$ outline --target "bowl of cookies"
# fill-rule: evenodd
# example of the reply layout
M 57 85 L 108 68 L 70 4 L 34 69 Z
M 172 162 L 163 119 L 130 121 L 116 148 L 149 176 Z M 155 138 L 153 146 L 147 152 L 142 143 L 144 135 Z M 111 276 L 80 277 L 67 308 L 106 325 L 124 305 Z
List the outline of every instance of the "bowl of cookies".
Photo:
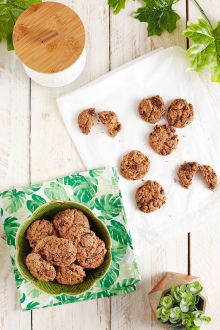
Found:
M 63 201 L 54 200 L 41 206 L 28 218 L 20 226 L 16 236 L 16 262 L 18 269 L 25 279 L 33 283 L 38 290 L 46 294 L 54 296 L 64 294 L 73 296 L 81 294 L 87 291 L 108 272 L 111 262 L 111 240 L 108 230 L 101 220 L 96 217 L 91 210 L 81 204 L 69 201 Z

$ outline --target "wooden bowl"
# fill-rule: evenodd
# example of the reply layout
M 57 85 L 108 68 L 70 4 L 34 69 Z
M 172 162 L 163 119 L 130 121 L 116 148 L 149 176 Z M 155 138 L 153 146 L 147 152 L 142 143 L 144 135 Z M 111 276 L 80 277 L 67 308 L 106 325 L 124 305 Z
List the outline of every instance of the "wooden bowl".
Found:
M 55 296 L 64 294 L 72 296 L 81 294 L 87 291 L 108 272 L 111 262 L 111 253 L 110 249 L 111 245 L 111 241 L 109 233 L 106 227 L 101 220 L 96 217 L 87 207 L 79 203 L 53 200 L 52 201 L 41 206 L 34 212 L 32 216 L 24 221 L 19 228 L 16 237 L 16 264 L 20 272 L 25 279 L 33 283 L 34 285 L 39 291 L 49 295 Z M 26 233 L 28 228 L 34 221 L 39 220 L 46 219 L 51 221 L 54 216 L 61 211 L 67 210 L 65 209 L 76 209 L 80 210 L 88 217 L 91 228 L 99 238 L 101 238 L 105 243 L 107 251 L 104 262 L 100 267 L 93 269 L 85 269 L 86 275 L 83 282 L 75 285 L 66 285 L 58 283 L 56 280 L 49 282 L 41 282 L 30 274 L 25 262 L 27 256 L 32 250 L 26 237 Z

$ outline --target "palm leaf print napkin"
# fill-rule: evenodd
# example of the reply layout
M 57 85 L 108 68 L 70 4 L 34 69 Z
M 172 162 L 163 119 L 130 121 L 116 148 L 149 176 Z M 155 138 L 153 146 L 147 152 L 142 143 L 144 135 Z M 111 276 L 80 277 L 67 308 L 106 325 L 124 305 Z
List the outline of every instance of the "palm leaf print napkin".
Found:
M 128 293 L 136 290 L 136 285 L 140 280 L 140 276 L 137 264 L 135 260 L 134 255 L 131 236 L 127 226 L 126 214 L 123 206 L 121 193 L 118 185 L 119 181 L 116 169 L 111 167 L 105 167 L 96 169 L 35 185 L 23 188 L 6 191 L 0 194 L 0 200 L 1 216 L 3 223 L 12 264 L 22 309 L 24 311 L 33 309 L 42 308 L 98 298 Z M 25 280 L 16 267 L 15 258 L 16 252 L 15 241 L 16 233 L 20 225 L 26 218 L 30 217 L 37 208 L 53 199 L 72 201 L 82 203 L 92 210 L 98 218 L 104 222 L 108 229 L 111 236 L 112 244 L 111 252 L 112 254 L 112 260 L 109 272 L 86 293 L 76 296 L 61 295 L 55 297 L 44 294 L 38 291 L 32 283 Z

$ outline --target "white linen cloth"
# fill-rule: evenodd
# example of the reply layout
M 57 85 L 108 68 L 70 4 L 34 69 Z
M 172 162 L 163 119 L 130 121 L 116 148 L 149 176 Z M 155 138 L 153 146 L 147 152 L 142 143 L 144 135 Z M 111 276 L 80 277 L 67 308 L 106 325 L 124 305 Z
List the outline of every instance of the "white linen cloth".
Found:
M 179 47 L 173 47 L 143 56 L 107 74 L 85 87 L 58 98 L 57 103 L 65 124 L 72 138 L 87 169 L 110 165 L 117 166 L 120 178 L 120 186 L 130 229 L 137 254 L 147 247 L 151 247 L 188 232 L 200 224 L 204 220 L 210 221 L 211 217 L 220 215 L 220 183 L 214 192 L 208 189 L 201 174 L 197 173 L 189 190 L 182 188 L 178 182 L 177 172 L 180 165 L 187 161 L 196 161 L 203 165 L 209 165 L 214 168 L 218 176 L 220 176 L 220 111 L 212 104 L 206 89 L 195 72 L 186 72 L 188 61 L 184 50 Z M 182 98 L 193 104 L 195 112 L 194 122 L 182 129 L 177 129 L 179 140 L 178 148 L 169 156 L 161 156 L 152 150 L 148 141 L 149 133 L 153 131 L 154 125 L 145 122 L 138 114 L 138 105 L 141 100 L 159 94 L 164 98 L 166 109 L 175 98 Z M 156 180 L 164 187 L 167 198 L 166 204 L 159 210 L 149 214 L 142 213 L 136 206 L 135 197 L 136 189 L 144 183 L 140 180 L 136 181 L 128 181 L 120 175 L 120 163 L 124 155 L 132 150 L 139 150 L 148 155 L 151 163 L 150 170 L 143 180 Z M 122 125 L 122 130 L 114 139 L 108 135 L 107 128 L 100 121 L 97 125 L 97 119 L 88 136 L 82 134 L 78 126 L 77 117 L 82 110 L 94 107 L 97 112 L 108 110 L 116 112 Z M 165 115 L 159 124 L 167 123 Z

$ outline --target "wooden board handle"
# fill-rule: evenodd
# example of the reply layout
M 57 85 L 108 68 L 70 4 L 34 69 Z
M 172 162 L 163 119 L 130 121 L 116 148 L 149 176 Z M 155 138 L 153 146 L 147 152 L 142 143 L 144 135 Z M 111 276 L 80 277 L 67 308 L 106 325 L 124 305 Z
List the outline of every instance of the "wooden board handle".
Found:
M 41 40 L 43 44 L 47 44 L 53 40 L 58 36 L 58 32 L 55 30 L 53 31 L 41 38 Z

